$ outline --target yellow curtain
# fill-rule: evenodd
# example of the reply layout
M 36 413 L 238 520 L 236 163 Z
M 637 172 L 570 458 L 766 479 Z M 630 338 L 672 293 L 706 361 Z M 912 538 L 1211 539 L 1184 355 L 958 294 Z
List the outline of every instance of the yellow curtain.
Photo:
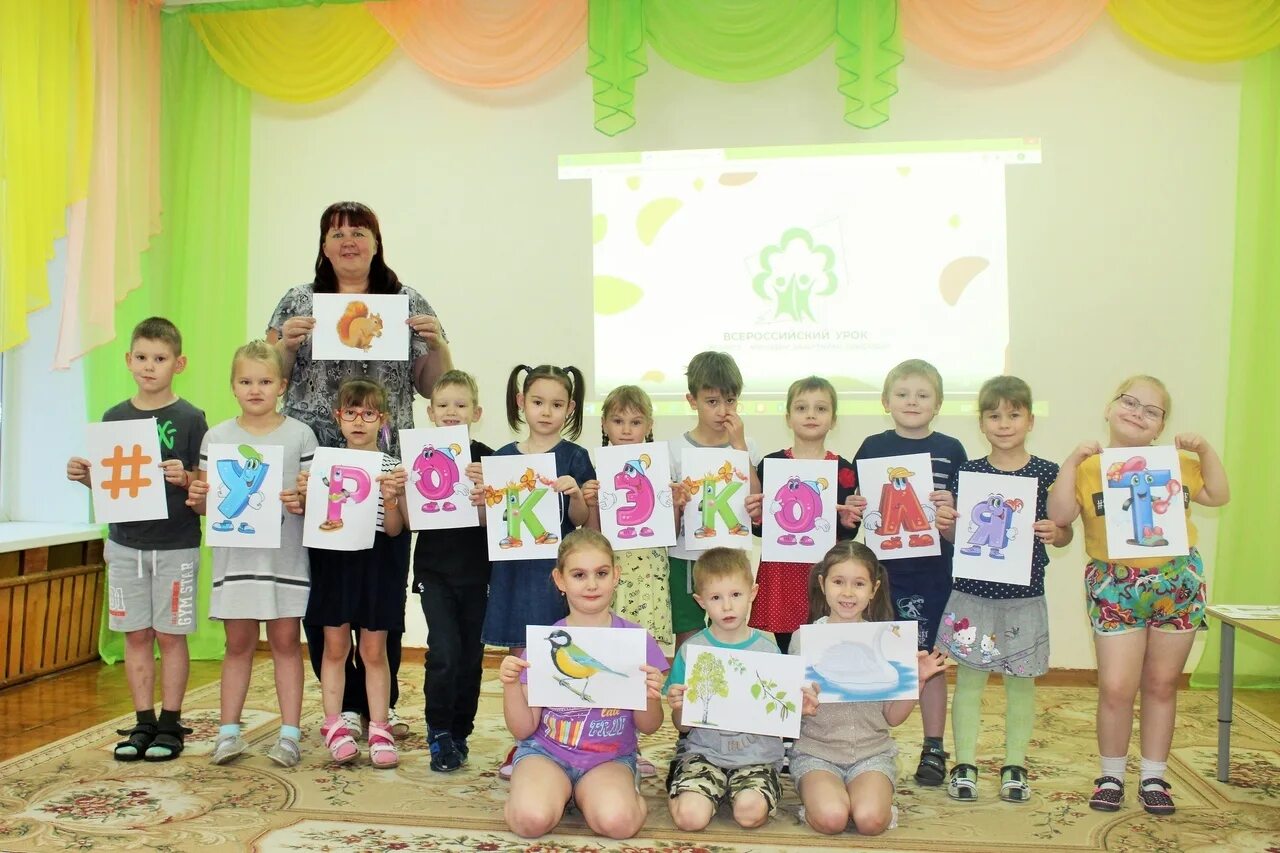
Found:
M 943 4 L 930 0 L 899 0 L 903 33 L 912 44 L 952 64 L 985 69 L 1008 69 L 1037 62 L 1062 50 L 1084 34 L 1104 11 L 1108 0 L 951 0 Z
M 39 3 L 0 1 L 0 352 L 22 343 L 28 337 L 27 314 L 49 304 L 46 264 L 52 256 L 54 241 L 66 233 L 66 205 L 86 193 L 91 149 L 93 89 L 85 73 L 92 74 L 93 59 L 88 0 L 43 0 Z
M 586 38 L 587 0 L 390 0 L 368 4 L 366 8 L 392 35 L 406 54 L 425 70 L 449 82 L 472 87 L 491 88 L 517 85 L 537 78 L 562 62 L 583 44 Z
M 160 227 L 160 109 L 161 63 L 160 8 L 163 0 L 92 0 L 91 14 L 94 61 L 84 85 L 94 88 L 93 143 L 88 195 L 71 206 L 68 231 L 68 259 L 54 367 L 63 368 L 93 348 L 115 338 L 114 306 L 141 283 L 141 256 Z
M 1152 49 L 1179 59 L 1206 62 L 1232 61 L 1254 56 L 1280 46 L 1280 0 L 1112 0 L 1109 6 L 1111 15 L 1130 36 Z
M 234 80 L 256 92 L 285 101 L 300 102 L 318 101 L 335 95 L 366 76 L 390 54 L 396 43 L 362 5 L 328 5 L 253 11 L 191 14 L 187 17 L 214 60 Z

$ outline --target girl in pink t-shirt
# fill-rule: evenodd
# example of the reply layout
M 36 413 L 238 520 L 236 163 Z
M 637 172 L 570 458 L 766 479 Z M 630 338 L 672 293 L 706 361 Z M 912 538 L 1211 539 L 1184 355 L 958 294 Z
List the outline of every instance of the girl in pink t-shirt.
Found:
M 529 707 L 526 671 L 530 663 L 521 656 L 506 656 L 500 667 L 506 725 L 519 743 L 513 759 L 511 789 L 505 807 L 505 819 L 511 831 L 523 837 L 540 837 L 558 825 L 570 798 L 575 800 L 589 827 L 598 834 L 615 839 L 631 838 L 642 828 L 648 807 L 637 789 L 637 731 L 650 735 L 662 725 L 661 688 L 668 661 L 652 636 L 646 634 L 648 663 L 640 667 L 646 674 L 648 702 L 645 710 Z M 565 537 L 559 549 L 552 579 L 566 597 L 570 615 L 556 625 L 587 627 L 639 628 L 608 609 L 620 576 L 609 541 L 598 532 L 581 528 Z

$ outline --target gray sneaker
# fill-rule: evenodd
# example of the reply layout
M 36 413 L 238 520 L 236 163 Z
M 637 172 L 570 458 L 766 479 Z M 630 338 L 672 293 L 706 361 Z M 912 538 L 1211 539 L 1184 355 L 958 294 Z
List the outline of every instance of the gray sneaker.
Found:
M 210 759 L 212 764 L 219 765 L 227 764 L 240 756 L 247 748 L 247 743 L 241 735 L 230 735 L 218 738 Z
M 292 739 L 281 737 L 267 752 L 268 758 L 281 767 L 291 768 L 298 765 L 301 757 L 299 744 Z

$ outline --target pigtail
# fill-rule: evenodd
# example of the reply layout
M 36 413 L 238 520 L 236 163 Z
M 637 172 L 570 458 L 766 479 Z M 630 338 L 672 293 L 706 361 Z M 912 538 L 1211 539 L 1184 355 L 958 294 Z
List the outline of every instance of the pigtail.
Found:
M 511 430 L 518 432 L 523 421 L 522 413 L 518 403 L 518 397 L 521 392 L 519 377 L 522 372 L 528 373 L 532 370 L 527 364 L 517 364 L 509 375 L 506 390 L 506 399 L 507 421 Z
M 575 366 L 569 365 L 562 370 L 568 377 L 570 381 L 570 396 L 573 403 L 573 409 L 566 421 L 566 427 L 564 433 L 571 441 L 576 441 L 582 430 L 584 419 L 585 393 L 585 379 L 580 369 Z

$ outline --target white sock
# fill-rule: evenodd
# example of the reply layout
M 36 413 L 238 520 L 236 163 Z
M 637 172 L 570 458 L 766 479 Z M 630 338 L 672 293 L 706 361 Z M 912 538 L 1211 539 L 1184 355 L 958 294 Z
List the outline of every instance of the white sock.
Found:
M 1117 757 L 1100 756 L 1101 772 L 1103 776 L 1108 776 L 1113 777 L 1123 782 L 1125 774 L 1126 764 L 1127 757 L 1122 755 Z
M 1167 762 L 1159 762 L 1142 757 L 1141 762 L 1140 779 L 1145 782 L 1146 780 L 1154 778 L 1163 780 L 1167 767 Z

